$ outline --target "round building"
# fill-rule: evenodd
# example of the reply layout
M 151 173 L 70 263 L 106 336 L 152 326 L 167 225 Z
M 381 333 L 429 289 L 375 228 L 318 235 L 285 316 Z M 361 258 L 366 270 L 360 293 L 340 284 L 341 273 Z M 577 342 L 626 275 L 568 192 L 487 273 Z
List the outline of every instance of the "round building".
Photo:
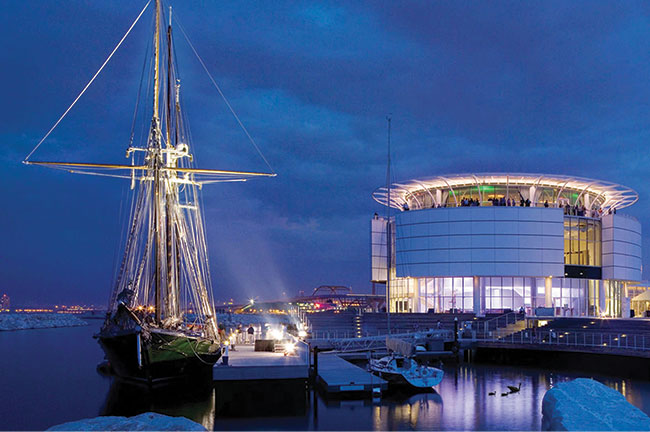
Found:
M 641 281 L 641 227 L 638 220 L 620 211 L 638 201 L 638 194 L 630 188 L 604 181 L 559 175 L 533 174 L 459 174 L 413 180 L 392 184 L 390 190 L 391 221 L 376 214 L 371 223 L 372 282 L 384 283 L 390 274 L 389 303 L 391 312 L 465 311 L 480 314 L 524 309 L 530 314 L 543 307 L 557 316 L 629 316 L 630 306 L 628 288 Z M 375 201 L 389 205 L 389 189 L 380 187 L 372 194 Z M 387 273 L 389 250 L 391 255 L 390 268 Z

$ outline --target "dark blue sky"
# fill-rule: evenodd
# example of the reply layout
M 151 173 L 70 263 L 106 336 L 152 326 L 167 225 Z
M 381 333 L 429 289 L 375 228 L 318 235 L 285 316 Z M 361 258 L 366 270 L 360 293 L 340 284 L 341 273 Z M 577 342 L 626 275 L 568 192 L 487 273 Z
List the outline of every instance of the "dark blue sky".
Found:
M 356 292 L 369 292 L 369 219 L 375 211 L 383 211 L 370 194 L 385 182 L 386 113 L 392 113 L 394 176 L 396 180 L 447 173 L 507 171 L 569 174 L 618 182 L 639 191 L 641 201 L 625 211 L 643 221 L 645 251 L 650 245 L 650 198 L 647 184 L 650 111 L 650 11 L 647 3 L 635 2 L 274 2 L 180 2 L 173 8 L 198 51 L 275 170 L 278 178 L 206 187 L 203 193 L 216 298 L 275 298 L 324 284 L 350 285 Z M 116 248 L 120 236 L 119 211 L 127 186 L 119 180 L 70 175 L 20 163 L 85 85 L 146 2 L 26 1 L 5 1 L 0 19 L 2 103 L 0 121 L 2 181 L 5 198 L 1 213 L 0 292 L 7 292 L 15 303 L 104 302 L 110 289 Z M 151 19 L 147 13 L 101 76 L 32 159 L 123 163 Z M 264 171 L 264 164 L 233 119 L 178 31 L 176 42 L 185 99 L 199 167 Z

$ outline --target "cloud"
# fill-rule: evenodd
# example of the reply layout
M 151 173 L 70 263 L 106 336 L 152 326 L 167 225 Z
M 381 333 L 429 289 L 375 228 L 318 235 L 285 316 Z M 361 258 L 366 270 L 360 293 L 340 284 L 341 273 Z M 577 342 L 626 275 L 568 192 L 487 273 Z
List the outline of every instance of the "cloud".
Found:
M 386 115 L 392 114 L 392 169 L 394 181 L 450 173 L 511 171 L 569 174 L 618 182 L 640 191 L 641 201 L 626 211 L 638 217 L 650 234 L 650 195 L 646 182 L 650 61 L 648 6 L 638 2 L 557 2 L 530 4 L 503 1 L 484 4 L 473 2 L 306 2 L 175 4 L 173 9 L 207 66 L 279 177 L 207 186 L 203 190 L 216 297 L 276 296 L 329 283 L 353 286 L 354 291 L 369 291 L 368 220 L 375 211 L 384 211 L 370 196 L 386 180 Z M 12 297 L 98 302 L 105 300 L 112 276 L 115 245 L 121 239 L 118 218 L 125 185 L 115 180 L 79 177 L 19 165 L 21 161 L 92 75 L 142 6 L 126 2 L 90 4 L 72 1 L 64 11 L 55 6 L 12 2 L 0 19 L 0 37 L 9 42 L 0 54 L 5 95 L 0 122 L 2 180 L 11 211 L 0 213 L 3 236 L 16 244 L 0 268 Z M 129 141 L 133 111 L 152 19 L 146 16 L 103 74 L 37 154 L 38 158 L 120 162 Z M 175 26 L 184 108 L 188 114 L 199 167 L 264 171 L 268 168 L 235 122 Z M 149 96 L 143 93 L 135 136 L 148 130 Z

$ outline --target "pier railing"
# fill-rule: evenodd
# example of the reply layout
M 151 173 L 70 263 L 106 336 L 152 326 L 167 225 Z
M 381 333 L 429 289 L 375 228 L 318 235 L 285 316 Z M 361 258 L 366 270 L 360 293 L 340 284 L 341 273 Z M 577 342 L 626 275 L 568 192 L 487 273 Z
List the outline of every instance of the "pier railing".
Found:
M 501 329 L 505 328 L 512 324 L 514 324 L 525 319 L 525 315 L 523 313 L 515 312 L 510 312 L 491 319 L 483 321 L 473 322 L 472 324 L 476 326 L 477 335 L 481 335 L 487 338 L 492 336 L 492 332 L 497 332 Z
M 386 349 L 386 338 L 388 335 L 384 333 L 377 335 L 360 337 L 355 335 L 348 337 L 344 334 L 340 337 L 333 337 L 337 332 L 329 332 L 329 337 L 318 338 L 318 339 L 325 340 L 338 352 L 342 352 L 363 351 L 375 349 Z M 453 340 L 453 331 L 445 329 L 437 329 L 426 332 L 422 331 L 418 332 L 408 332 L 392 333 L 389 337 L 407 341 L 413 343 L 420 342 L 424 343 L 435 340 L 446 342 Z M 312 336 L 312 342 L 316 339 Z
M 650 334 L 638 334 L 603 332 L 565 332 L 553 330 L 536 330 L 528 329 L 505 337 L 495 334 L 484 337 L 480 342 L 492 342 L 516 344 L 542 345 L 563 347 L 582 347 L 599 348 L 602 350 L 621 350 L 650 351 Z
M 363 338 L 367 338 L 383 336 L 384 337 L 389 335 L 387 331 L 383 330 L 379 330 L 374 332 L 365 331 L 361 332 L 354 330 L 313 330 L 310 335 L 311 339 L 342 339 Z M 446 329 L 436 329 L 427 331 L 425 330 L 401 331 L 398 333 L 393 332 L 389 336 L 404 335 L 420 335 L 423 337 L 428 334 L 449 334 L 451 339 L 453 339 L 453 331 Z

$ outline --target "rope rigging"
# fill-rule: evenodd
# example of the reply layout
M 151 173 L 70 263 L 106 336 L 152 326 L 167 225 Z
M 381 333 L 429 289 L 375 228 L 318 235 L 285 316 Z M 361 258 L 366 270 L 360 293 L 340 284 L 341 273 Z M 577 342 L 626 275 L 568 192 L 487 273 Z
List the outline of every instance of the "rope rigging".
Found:
M 31 161 L 32 156 L 59 125 L 102 72 L 134 28 L 150 4 L 149 0 L 101 66 L 65 111 L 25 158 L 22 163 L 43 166 L 79 174 L 130 179 L 132 192 L 128 202 L 120 201 L 120 214 L 128 215 L 128 222 L 123 225 L 120 246 L 121 256 L 114 257 L 114 272 L 113 287 L 109 301 L 109 310 L 115 312 L 125 305 L 135 320 L 165 331 L 193 330 L 183 321 L 188 313 L 199 326 L 201 335 L 216 341 L 218 334 L 208 257 L 209 253 L 204 223 L 205 217 L 204 208 L 200 205 L 203 183 L 241 181 L 260 176 L 276 176 L 275 172 L 213 77 L 177 19 L 181 32 L 212 83 L 250 142 L 271 172 L 267 173 L 203 169 L 195 168 L 190 148 L 192 135 L 185 110 L 181 108 L 180 82 L 172 40 L 171 21 L 167 32 L 167 53 L 160 49 L 160 1 L 156 0 L 155 37 L 148 43 L 140 77 L 126 153 L 127 163 L 121 164 Z M 149 113 L 153 105 L 153 114 L 148 132 L 144 121 L 138 137 L 136 123 Z M 192 349 L 197 356 L 198 343 Z M 150 54 L 155 45 L 155 57 Z M 144 95 L 148 101 L 140 101 Z
M 275 174 L 275 172 L 272 167 L 247 129 L 244 125 L 221 89 L 214 79 L 212 75 L 209 71 L 203 60 L 195 49 L 178 18 L 175 17 L 174 19 L 188 44 L 200 63 L 215 88 L 232 114 L 243 131 L 271 172 Z
M 149 0 L 142 10 L 133 22 L 127 31 L 109 55 L 102 65 L 72 103 L 32 150 L 25 158 L 23 162 L 27 162 L 32 155 L 49 136 L 54 130 L 73 107 L 94 81 L 108 63 L 130 33 L 151 2 L 151 0 Z

